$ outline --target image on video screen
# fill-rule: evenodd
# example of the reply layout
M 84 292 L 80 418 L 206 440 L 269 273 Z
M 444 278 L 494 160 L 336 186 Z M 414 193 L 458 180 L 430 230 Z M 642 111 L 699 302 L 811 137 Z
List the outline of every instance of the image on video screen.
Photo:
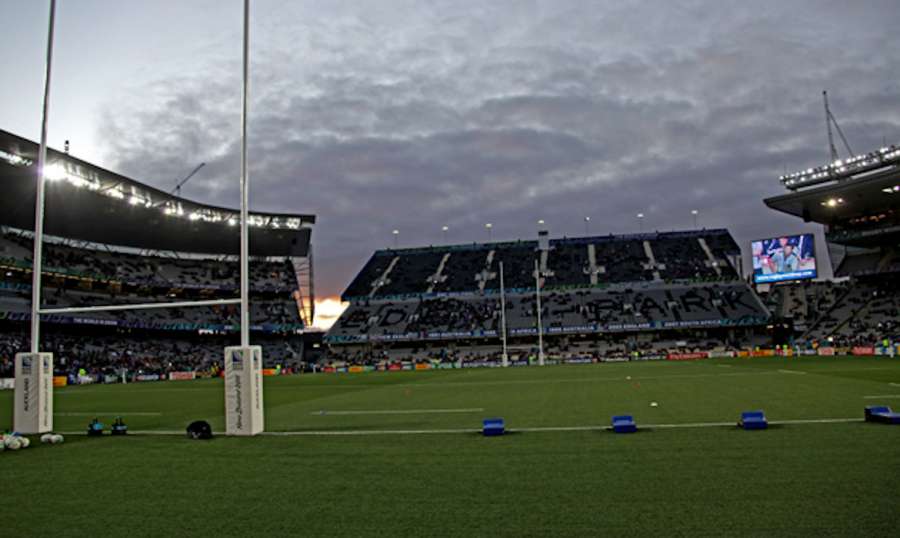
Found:
M 753 241 L 752 247 L 754 282 L 759 283 L 768 283 L 788 280 L 811 279 L 817 277 L 814 241 L 813 234 L 800 234 Z

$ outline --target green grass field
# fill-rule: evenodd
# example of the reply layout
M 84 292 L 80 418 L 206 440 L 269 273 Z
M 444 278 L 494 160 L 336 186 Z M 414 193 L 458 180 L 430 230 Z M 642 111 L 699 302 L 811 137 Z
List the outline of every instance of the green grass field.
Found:
M 900 427 L 862 423 L 863 406 L 879 403 L 900 407 L 900 358 L 760 358 L 478 370 L 295 376 L 264 379 L 267 431 L 287 434 L 193 442 L 180 435 L 142 435 L 97 439 L 69 434 L 65 444 L 0 453 L 3 533 L 11 535 L 244 536 L 289 535 L 318 536 L 587 536 L 610 535 L 897 536 L 900 532 Z M 69 387 L 55 391 L 56 430 L 80 432 L 95 415 L 108 423 L 120 413 L 133 431 L 181 432 L 189 421 L 203 417 L 220 433 L 224 425 L 222 381 L 205 381 Z M 767 431 L 747 432 L 732 426 L 741 410 L 763 408 L 774 425 Z M 633 435 L 615 435 L 601 429 L 617 413 L 632 413 L 643 430 Z M 484 438 L 474 432 L 487 416 L 502 416 L 515 432 L 499 438 Z M 0 428 L 10 428 L 13 392 L 0 392 Z

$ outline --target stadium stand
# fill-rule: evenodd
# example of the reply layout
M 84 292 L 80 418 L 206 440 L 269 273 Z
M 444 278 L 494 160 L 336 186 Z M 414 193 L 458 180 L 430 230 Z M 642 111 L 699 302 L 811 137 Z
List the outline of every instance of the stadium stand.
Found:
M 503 317 L 500 294 L 500 264 L 502 260 L 506 300 L 506 327 L 513 344 L 512 360 L 527 360 L 537 353 L 534 340 L 538 332 L 535 288 L 538 277 L 542 283 L 541 316 L 547 351 L 555 357 L 592 359 L 733 347 L 737 336 L 767 323 L 770 313 L 752 289 L 738 278 L 734 266 L 739 249 L 727 230 L 696 231 L 553 239 L 546 241 L 520 241 L 376 251 L 342 295 L 350 304 L 326 336 L 332 363 L 369 364 L 394 360 L 434 360 L 466 363 L 497 360 Z
M 182 199 L 59 152 L 49 150 L 43 262 L 42 308 L 71 308 L 236 298 L 239 292 L 237 211 Z M 126 371 L 131 375 L 142 373 L 161 375 L 171 371 L 208 371 L 222 363 L 224 346 L 236 344 L 241 320 L 237 305 L 42 314 L 41 350 L 53 351 L 57 374 L 68 375 L 83 369 L 92 374 Z M 302 332 L 312 318 L 314 297 L 311 279 L 310 237 L 315 218 L 310 215 L 255 213 L 250 214 L 250 315 L 252 342 L 264 347 L 264 361 L 270 365 L 298 364 L 303 358 Z M 31 295 L 33 206 L 37 144 L 0 130 L 0 175 L 5 195 L 0 200 L 0 375 L 8 375 L 15 353 L 28 350 Z
M 363 298 L 397 298 L 436 293 L 474 293 L 500 289 L 499 264 L 503 261 L 505 286 L 509 290 L 533 289 L 535 284 L 534 263 L 539 262 L 539 270 L 547 288 L 588 287 L 593 285 L 642 281 L 730 281 L 738 277 L 730 260 L 739 254 L 740 249 L 726 230 L 710 230 L 578 238 L 551 239 L 549 251 L 539 251 L 537 241 L 530 241 L 380 250 L 375 252 L 342 295 L 344 300 L 351 301 Z

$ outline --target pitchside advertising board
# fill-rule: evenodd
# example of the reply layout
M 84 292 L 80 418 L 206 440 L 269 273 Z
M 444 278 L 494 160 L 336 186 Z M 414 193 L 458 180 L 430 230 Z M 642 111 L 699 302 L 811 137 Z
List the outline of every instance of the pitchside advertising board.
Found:
M 49 432 L 53 430 L 53 362 L 51 353 L 18 353 L 15 359 L 15 391 L 14 430 L 24 434 L 33 434 Z
M 801 234 L 799 235 L 788 235 L 752 241 L 751 245 L 754 282 L 758 284 L 792 280 L 814 279 L 817 275 L 814 238 L 813 234 Z
M 262 351 L 260 346 L 251 346 L 247 347 L 226 347 L 225 352 L 225 384 L 226 430 L 227 435 L 255 435 L 262 432 L 264 424 L 262 378 Z

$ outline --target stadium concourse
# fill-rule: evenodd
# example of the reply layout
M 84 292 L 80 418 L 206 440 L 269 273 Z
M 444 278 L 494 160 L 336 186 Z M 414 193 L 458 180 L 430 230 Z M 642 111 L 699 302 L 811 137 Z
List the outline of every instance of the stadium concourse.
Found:
M 44 308 L 77 308 L 106 305 L 228 299 L 239 293 L 237 211 L 194 202 L 160 191 L 51 149 L 48 160 L 46 219 L 42 267 Z M 42 351 L 53 351 L 55 374 L 81 380 L 158 379 L 179 371 L 213 376 L 222 368 L 224 346 L 234 345 L 239 334 L 240 314 L 236 304 L 209 306 L 42 314 Z M 310 237 L 315 218 L 309 215 L 251 213 L 250 312 L 254 344 L 262 345 L 267 366 L 289 368 L 298 366 L 303 352 L 303 332 L 314 316 L 311 274 Z M 29 349 L 29 332 L 33 238 L 33 206 L 37 144 L 0 130 L 0 177 L 5 194 L 0 201 L 0 378 L 13 377 L 13 355 Z

